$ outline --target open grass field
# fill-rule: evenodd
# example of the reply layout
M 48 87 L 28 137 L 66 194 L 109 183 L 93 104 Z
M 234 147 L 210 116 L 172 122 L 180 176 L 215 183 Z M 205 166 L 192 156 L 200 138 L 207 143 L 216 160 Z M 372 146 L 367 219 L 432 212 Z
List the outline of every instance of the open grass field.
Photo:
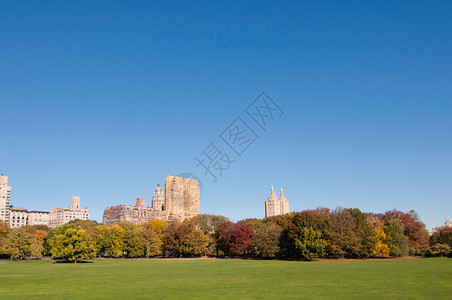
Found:
M 92 263 L 67 264 L 55 263 L 49 260 L 12 262 L 0 262 L 0 299 L 49 298 L 67 299 L 72 298 L 115 298 L 120 299 L 147 298 L 240 299 L 260 298 L 279 299 L 377 299 L 452 299 L 452 259 L 444 258 L 424 259 L 344 261 L 298 262 L 294 261 L 226 260 L 126 260 L 96 261 Z

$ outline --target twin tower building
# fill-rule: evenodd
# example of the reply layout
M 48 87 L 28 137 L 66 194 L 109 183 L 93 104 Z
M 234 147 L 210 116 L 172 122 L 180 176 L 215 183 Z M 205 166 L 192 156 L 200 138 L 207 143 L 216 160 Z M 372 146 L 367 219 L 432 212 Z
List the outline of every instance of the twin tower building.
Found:
M 265 217 L 271 217 L 279 215 L 283 215 L 289 213 L 289 204 L 285 196 L 284 195 L 282 188 L 281 188 L 279 197 L 277 197 L 272 186 L 270 195 L 267 201 L 265 201 Z
M 123 221 L 130 221 L 136 224 L 146 222 L 152 219 L 157 219 L 169 221 L 175 219 L 181 220 L 195 216 L 200 213 L 199 194 L 199 184 L 196 179 L 188 178 L 184 178 L 177 176 L 167 176 L 165 183 L 164 192 L 158 183 L 152 198 L 152 207 L 145 207 L 145 198 L 136 198 L 136 206 L 128 205 L 119 205 L 106 208 L 103 215 L 103 224 L 114 224 Z

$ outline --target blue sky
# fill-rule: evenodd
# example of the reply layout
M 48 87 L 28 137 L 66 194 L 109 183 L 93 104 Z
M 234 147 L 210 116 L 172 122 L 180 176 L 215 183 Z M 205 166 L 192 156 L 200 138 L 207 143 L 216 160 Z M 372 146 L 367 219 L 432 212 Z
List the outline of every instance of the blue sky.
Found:
M 0 6 L 0 104 L 1 120 L 0 173 L 7 175 L 12 186 L 12 205 L 45 211 L 51 207 L 67 207 L 72 196 L 79 195 L 83 206 L 88 206 L 92 217 L 100 221 L 104 207 L 135 202 L 136 197 L 144 197 L 149 205 L 156 183 L 163 184 L 166 176 L 189 172 L 199 175 L 204 187 L 200 212 L 226 215 L 233 220 L 264 216 L 264 203 L 273 184 L 277 190 L 282 185 L 293 211 L 319 207 L 357 207 L 364 211 L 382 212 L 395 208 L 403 211 L 416 210 L 429 228 L 439 225 L 452 216 L 452 17 L 451 1 L 422 2 L 384 1 L 373 3 L 326 1 L 242 1 L 153 3 L 149 1 L 85 1 L 1 1 Z M 213 141 L 229 152 L 218 136 L 239 115 L 261 136 L 240 158 L 230 153 L 234 162 L 215 183 L 196 164 L 195 158 Z M 264 133 L 243 111 L 263 90 L 284 110 L 283 116 L 270 122 Z

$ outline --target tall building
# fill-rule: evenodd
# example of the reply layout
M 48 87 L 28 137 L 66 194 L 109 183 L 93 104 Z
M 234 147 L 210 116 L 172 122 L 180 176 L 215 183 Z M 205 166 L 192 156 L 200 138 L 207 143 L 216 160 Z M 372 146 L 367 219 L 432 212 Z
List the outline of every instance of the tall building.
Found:
M 16 228 L 27 225 L 48 225 L 48 220 L 49 212 L 37 211 L 29 211 L 23 208 L 17 208 L 10 206 L 10 217 L 9 224 L 11 228 Z
M 159 183 L 154 191 L 154 193 L 152 199 L 152 208 L 157 209 L 155 210 L 163 211 L 165 202 L 163 191 Z
M 190 217 L 194 216 L 199 215 L 200 211 L 199 200 L 200 195 L 199 194 L 199 184 L 197 180 L 189 178 L 185 178 L 184 181 L 184 209 L 186 214 Z
M 89 220 L 89 213 L 88 208 L 82 209 L 80 207 L 80 197 L 73 197 L 69 208 L 50 208 L 50 213 L 48 217 L 48 226 L 53 228 L 54 227 L 58 227 L 71 221 L 76 219 L 83 220 Z
M 165 183 L 165 210 L 167 217 L 171 219 L 180 217 L 179 218 L 184 216 L 184 185 L 182 177 L 174 176 L 167 176 Z
M 10 205 L 11 187 L 7 185 L 8 181 L 8 177 L 3 175 L 0 175 L 0 220 L 9 223 L 9 213 Z
M 289 213 L 289 204 L 285 196 L 284 196 L 282 188 L 281 188 L 279 197 L 278 199 L 276 195 L 274 192 L 273 186 L 272 186 L 270 195 L 267 201 L 265 201 L 265 217 L 271 217 L 279 215 L 283 215 Z
M 177 176 L 167 176 L 165 183 L 165 199 L 164 216 L 166 220 L 179 219 L 183 220 L 183 219 L 192 217 L 197 215 L 200 213 L 199 202 L 199 184 L 196 179 L 184 178 Z
M 167 176 L 165 183 L 164 192 L 158 183 L 152 198 L 152 207 L 145 207 L 145 203 L 143 198 L 137 198 L 136 206 L 128 205 L 119 205 L 106 208 L 103 215 L 103 224 L 114 224 L 123 221 L 130 221 L 139 224 L 153 219 L 168 220 L 179 219 L 181 220 L 198 215 L 200 213 L 199 200 L 199 185 L 197 180 L 175 176 Z
M 140 224 L 148 221 L 152 219 L 162 219 L 162 214 L 160 210 L 145 206 L 145 198 L 136 198 L 136 206 L 128 205 L 119 205 L 106 208 L 103 215 L 103 224 L 107 225 L 114 224 L 124 221 L 129 221 L 135 224 Z

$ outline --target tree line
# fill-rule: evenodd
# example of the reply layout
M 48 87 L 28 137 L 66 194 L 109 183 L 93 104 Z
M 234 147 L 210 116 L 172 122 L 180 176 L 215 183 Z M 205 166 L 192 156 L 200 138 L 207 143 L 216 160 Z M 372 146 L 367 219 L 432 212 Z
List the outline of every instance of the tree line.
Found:
M 406 213 L 394 210 L 379 214 L 362 212 L 358 209 L 339 208 L 333 210 L 320 208 L 263 219 L 246 219 L 235 223 L 222 216 L 210 215 L 201 215 L 182 221 L 167 222 L 160 220 L 153 220 L 137 225 L 127 221 L 112 225 L 103 225 L 93 221 L 76 220 L 57 228 L 50 229 L 46 226 L 28 226 L 12 229 L 4 222 L 0 222 L 0 255 L 16 260 L 49 256 L 56 260 L 74 262 L 102 257 L 120 258 L 161 257 L 195 257 L 204 256 L 227 257 L 295 259 L 311 260 L 317 258 L 349 258 L 394 257 L 410 255 L 441 256 L 452 256 L 452 228 L 443 228 L 429 237 L 428 230 L 414 211 Z

